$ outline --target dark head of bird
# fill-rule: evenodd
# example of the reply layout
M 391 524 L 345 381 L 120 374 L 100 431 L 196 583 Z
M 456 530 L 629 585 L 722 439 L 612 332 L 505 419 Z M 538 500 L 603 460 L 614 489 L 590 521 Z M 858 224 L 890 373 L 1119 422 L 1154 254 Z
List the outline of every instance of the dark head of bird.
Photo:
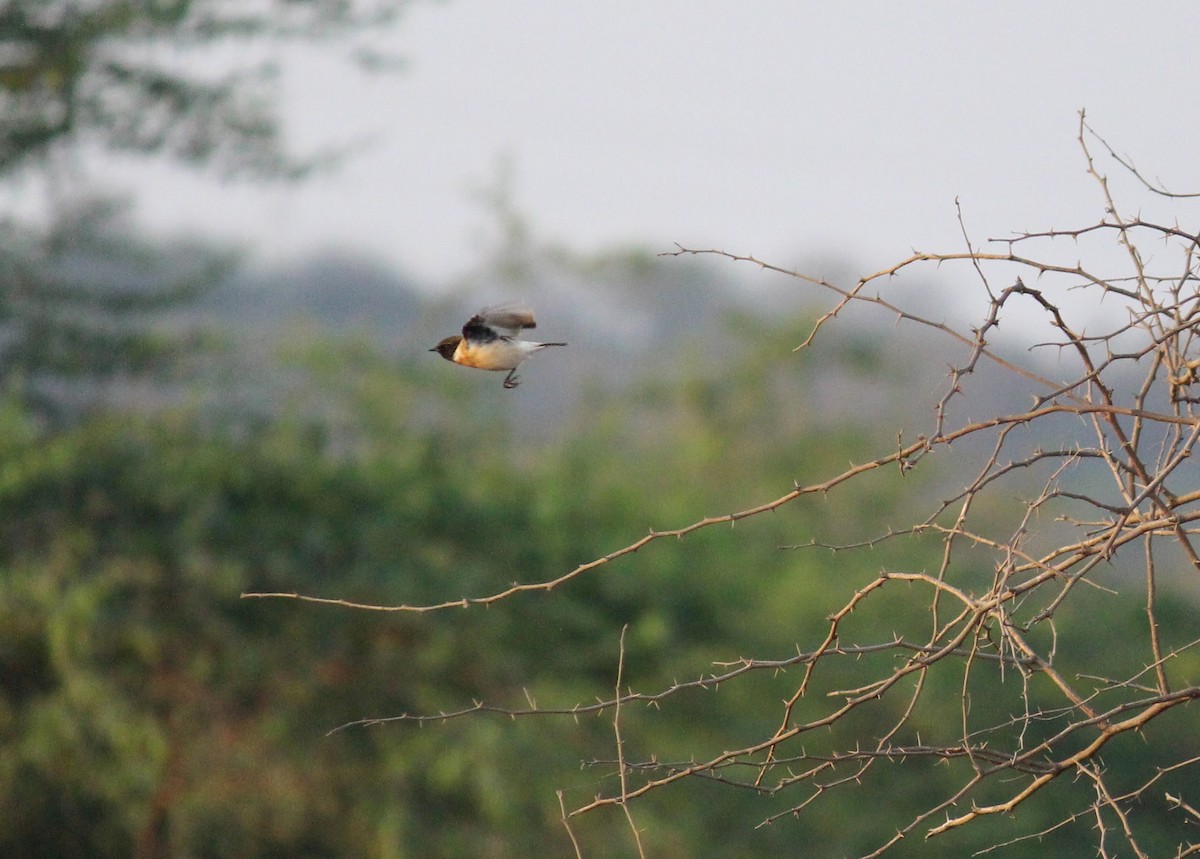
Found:
M 453 358 L 456 348 L 463 338 L 459 335 L 455 335 L 444 338 L 434 347 L 429 350 L 429 351 L 438 353 L 447 360 L 453 361 Z

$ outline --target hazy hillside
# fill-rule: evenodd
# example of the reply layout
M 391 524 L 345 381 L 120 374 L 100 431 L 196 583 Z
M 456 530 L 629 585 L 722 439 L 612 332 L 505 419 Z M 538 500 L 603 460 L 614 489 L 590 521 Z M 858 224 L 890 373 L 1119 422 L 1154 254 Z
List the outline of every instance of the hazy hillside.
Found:
M 593 386 L 612 389 L 648 376 L 719 376 L 755 350 L 766 350 L 780 374 L 792 363 L 805 377 L 803 410 L 814 416 L 858 417 L 864 421 L 908 413 L 914 429 L 929 416 L 912 410 L 943 384 L 948 367 L 965 359 L 968 349 L 910 323 L 899 325 L 875 309 L 846 311 L 823 335 L 820 346 L 804 357 L 792 351 L 834 301 L 815 286 L 729 262 L 660 256 L 633 250 L 584 261 L 541 258 L 525 266 L 520 279 L 484 275 L 440 296 L 373 262 L 346 256 L 324 256 L 283 269 L 244 270 L 207 297 L 200 307 L 203 319 L 222 333 L 245 360 L 240 377 L 279 382 L 279 348 L 326 336 L 360 338 L 396 358 L 479 389 L 479 394 L 513 406 L 514 416 L 564 418 L 580 407 L 580 398 Z M 570 348 L 532 358 L 521 371 L 525 384 L 515 392 L 501 391 L 499 378 L 451 367 L 427 350 L 442 337 L 457 332 L 465 318 L 481 306 L 512 299 L 525 301 L 538 312 L 539 328 L 529 336 L 568 341 Z M 1009 374 L 992 374 L 981 364 L 973 388 L 992 402 L 1022 402 L 1028 391 L 1014 385 Z M 840 283 L 854 279 L 850 266 L 825 266 Z M 936 314 L 937 297 L 931 286 L 927 303 Z

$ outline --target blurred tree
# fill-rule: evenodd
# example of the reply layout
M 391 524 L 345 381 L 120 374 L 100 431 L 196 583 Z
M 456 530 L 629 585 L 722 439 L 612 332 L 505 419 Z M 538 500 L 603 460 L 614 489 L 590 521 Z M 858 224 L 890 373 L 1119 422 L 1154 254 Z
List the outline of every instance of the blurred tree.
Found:
M 233 261 L 233 255 L 191 243 L 177 243 L 164 247 L 133 235 L 115 202 L 94 198 L 45 225 L 0 220 L 0 390 L 19 397 L 26 406 L 55 425 L 70 422 L 96 404 L 129 401 L 164 387 L 193 363 L 204 343 L 200 330 L 175 312 L 221 278 Z
M 215 166 L 225 174 L 290 175 L 306 166 L 287 152 L 276 108 L 278 66 L 262 48 L 279 40 L 343 37 L 394 19 L 405 0 L 287 0 L 234 4 L 217 0 L 104 0 L 84 4 L 67 0 L 8 0 L 0 16 L 0 176 L 24 167 L 41 166 L 60 155 L 59 148 L 86 143 L 140 155 L 167 155 L 184 162 Z M 238 52 L 223 52 L 224 63 L 235 55 L 239 66 L 214 76 L 210 55 L 198 54 L 199 48 L 238 45 Z M 361 48 L 356 55 L 363 61 L 379 56 Z
M 223 178 L 294 180 L 333 157 L 328 152 L 299 156 L 288 149 L 278 110 L 279 45 L 282 41 L 325 40 L 340 46 L 351 44 L 352 57 L 370 69 L 381 67 L 380 56 L 364 43 L 365 34 L 396 17 L 404 0 L 271 0 L 265 3 L 233 4 L 213 0 L 103 0 L 87 3 L 46 0 L 9 0 L 0 7 L 0 189 L 13 192 L 0 197 L 0 391 L 14 392 L 46 418 L 68 420 L 111 395 L 114 382 L 151 379 L 178 370 L 181 351 L 172 345 L 181 331 L 177 314 L 165 325 L 166 311 L 186 301 L 227 271 L 233 257 L 194 245 L 162 247 L 133 233 L 113 192 L 94 184 L 88 170 L 97 152 L 160 160 L 211 170 Z

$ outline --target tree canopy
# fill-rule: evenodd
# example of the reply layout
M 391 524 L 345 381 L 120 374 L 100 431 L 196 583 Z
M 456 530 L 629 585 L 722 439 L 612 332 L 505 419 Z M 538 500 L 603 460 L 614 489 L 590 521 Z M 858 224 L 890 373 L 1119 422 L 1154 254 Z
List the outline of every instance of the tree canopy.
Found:
M 395 18 L 405 4 L 399 0 L 272 0 L 260 3 L 229 3 L 218 0 L 100 0 L 88 3 L 10 0 L 0 10 L 0 182 L 15 193 L 5 195 L 0 220 L 0 391 L 16 393 L 52 421 L 68 420 L 122 390 L 144 389 L 187 374 L 181 351 L 195 354 L 204 336 L 193 330 L 191 350 L 181 350 L 163 330 L 184 324 L 179 311 L 228 275 L 236 255 L 231 249 L 146 238 L 135 229 L 123 193 L 92 173 L 98 156 L 163 160 L 229 178 L 292 181 L 332 155 L 291 151 L 279 113 L 279 44 L 290 40 L 333 45 L 357 62 L 373 56 L 370 34 Z
M 278 0 L 233 4 L 219 0 L 106 0 L 83 4 L 66 0 L 10 0 L 0 11 L 0 114 L 6 119 L 0 131 L 0 176 L 32 167 L 43 168 L 65 146 L 91 145 L 142 156 L 165 155 L 181 162 L 214 167 L 225 175 L 285 175 L 299 170 L 303 164 L 288 152 L 279 121 L 274 81 L 280 67 L 262 47 L 266 40 L 341 38 L 390 21 L 404 5 L 403 0 Z M 217 61 L 203 51 L 215 47 L 221 50 Z

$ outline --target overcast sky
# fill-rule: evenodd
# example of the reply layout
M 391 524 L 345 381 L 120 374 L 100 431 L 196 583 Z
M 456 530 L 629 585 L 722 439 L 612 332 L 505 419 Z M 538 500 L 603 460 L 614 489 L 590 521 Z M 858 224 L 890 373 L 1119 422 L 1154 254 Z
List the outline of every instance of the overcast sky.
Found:
M 143 173 L 138 195 L 145 222 L 163 230 L 204 230 L 252 244 L 265 260 L 300 258 L 327 248 L 363 249 L 432 284 L 445 283 L 478 260 L 478 232 L 488 221 L 471 190 L 494 182 L 500 162 L 511 163 L 516 204 L 541 236 L 587 250 L 628 243 L 668 250 L 673 242 L 747 252 L 788 264 L 807 257 L 847 257 L 866 270 L 893 263 L 911 250 L 960 249 L 954 202 L 958 197 L 974 238 L 1095 222 L 1101 214 L 1099 191 L 1086 176 L 1076 137 L 1080 107 L 1114 146 L 1176 190 L 1200 190 L 1200 105 L 1195 96 L 1200 2 L 843 3 L 685 0 L 569 3 L 553 0 L 417 2 L 386 41 L 408 64 L 400 73 L 365 79 L 319 54 L 290 69 L 286 121 L 302 148 L 370 138 L 370 146 L 332 174 L 291 189 L 224 187 Z M 1132 209 L 1144 198 L 1126 183 L 1117 185 Z

